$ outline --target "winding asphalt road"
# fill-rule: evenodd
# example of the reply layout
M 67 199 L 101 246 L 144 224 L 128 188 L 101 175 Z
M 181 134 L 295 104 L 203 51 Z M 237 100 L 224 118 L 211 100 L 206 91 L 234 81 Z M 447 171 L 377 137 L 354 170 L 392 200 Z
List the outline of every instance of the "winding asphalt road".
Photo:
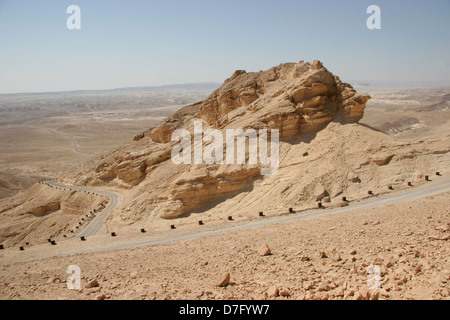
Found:
M 65 185 L 57 182 L 58 181 L 46 181 L 47 184 L 56 188 L 60 188 L 68 190 L 74 190 L 88 192 L 108 197 L 109 199 L 108 205 L 95 217 L 79 235 L 80 236 L 93 236 L 98 234 L 100 229 L 103 225 L 109 215 L 117 204 L 120 196 L 112 192 L 107 191 L 88 188 L 78 187 Z
M 88 249 L 83 252 L 92 252 L 143 247 L 190 240 L 237 231 L 261 227 L 268 225 L 279 223 L 289 223 L 294 221 L 314 219 L 328 215 L 380 207 L 392 204 L 410 201 L 447 192 L 450 192 L 450 177 L 440 177 L 433 178 L 434 181 L 427 182 L 418 186 L 378 196 L 374 196 L 359 201 L 351 202 L 349 206 L 329 209 L 316 209 L 292 214 L 260 219 L 234 224 L 233 226 L 217 229 L 187 232 L 183 234 L 169 234 L 159 239 L 154 240 L 136 239 L 127 243 L 113 241 L 103 246 L 99 249 Z M 98 234 L 98 231 L 118 201 L 118 195 L 111 192 L 98 190 L 87 188 L 80 188 L 64 185 L 53 181 L 49 184 L 60 188 L 93 192 L 99 194 L 109 197 L 110 201 L 108 205 L 83 231 L 80 235 L 90 236 Z

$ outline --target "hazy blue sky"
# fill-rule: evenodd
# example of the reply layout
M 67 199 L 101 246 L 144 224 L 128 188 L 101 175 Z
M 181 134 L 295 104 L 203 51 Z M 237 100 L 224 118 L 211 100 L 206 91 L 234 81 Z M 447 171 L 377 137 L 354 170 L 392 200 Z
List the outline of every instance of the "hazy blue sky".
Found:
M 99 89 L 195 82 L 221 82 L 237 69 L 252 71 L 264 70 L 284 62 L 321 60 L 329 70 L 345 80 L 437 81 L 450 83 L 450 0 L 444 0 L 332 0 L 326 1 L 276 0 L 141 0 L 116 1 L 108 0 L 0 0 L 0 93 L 89 89 Z M 81 8 L 81 30 L 70 30 L 66 27 L 67 7 L 73 3 Z M 366 28 L 367 6 L 375 4 L 381 8 L 381 30 L 370 30 Z

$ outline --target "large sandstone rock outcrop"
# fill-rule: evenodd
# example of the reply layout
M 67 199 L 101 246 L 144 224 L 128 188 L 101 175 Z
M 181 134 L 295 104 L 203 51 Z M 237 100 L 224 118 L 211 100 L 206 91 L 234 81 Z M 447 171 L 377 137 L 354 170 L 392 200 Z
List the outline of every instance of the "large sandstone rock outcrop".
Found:
M 268 70 L 255 73 L 247 73 L 242 70 L 238 70 L 204 101 L 200 104 L 191 107 L 192 115 L 203 120 L 212 127 L 221 129 L 226 127 L 263 129 L 280 129 L 280 137 L 289 137 L 301 133 L 318 131 L 332 121 L 337 120 L 345 122 L 358 122 L 363 116 L 365 104 L 371 97 L 359 95 L 349 84 L 341 82 L 339 78 L 331 73 L 317 60 L 310 64 L 302 62 L 281 64 Z M 165 143 L 170 141 L 170 134 L 177 128 L 183 127 L 186 122 L 186 112 L 181 111 L 150 132 L 150 136 L 155 142 Z
M 302 133 L 315 132 L 323 128 L 332 121 L 349 122 L 357 122 L 362 118 L 366 101 L 371 97 L 359 95 L 349 84 L 342 83 L 339 78 L 331 73 L 318 61 L 307 63 L 302 61 L 298 63 L 286 63 L 265 71 L 248 73 L 241 70 L 237 71 L 205 100 L 181 109 L 155 128 L 135 137 L 133 142 L 100 159 L 81 169 L 73 171 L 64 177 L 64 182 L 82 185 L 107 185 L 132 190 L 130 197 L 134 197 L 129 206 L 124 209 L 123 216 L 132 220 L 146 215 L 173 218 L 207 207 L 245 191 L 251 190 L 255 181 L 261 178 L 259 165 L 174 165 L 170 159 L 174 143 L 170 140 L 174 130 L 183 128 L 193 132 L 193 120 L 201 120 L 205 129 L 209 127 L 221 130 L 230 129 L 279 129 L 280 139 L 287 139 Z

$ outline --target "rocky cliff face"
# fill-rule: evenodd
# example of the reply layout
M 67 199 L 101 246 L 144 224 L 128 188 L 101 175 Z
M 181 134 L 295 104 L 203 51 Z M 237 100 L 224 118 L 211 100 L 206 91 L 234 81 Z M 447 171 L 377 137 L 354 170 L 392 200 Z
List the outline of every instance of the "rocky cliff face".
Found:
M 320 61 L 314 61 L 310 64 L 302 61 L 298 63 L 288 63 L 279 65 L 268 70 L 255 73 L 248 73 L 239 69 L 203 102 L 191 107 L 194 116 L 203 120 L 210 126 L 219 129 L 230 128 L 280 129 L 280 138 L 291 137 L 299 133 L 316 132 L 334 120 L 345 122 L 358 122 L 363 116 L 365 104 L 371 97 L 360 95 L 348 84 L 342 82 L 325 68 Z M 170 142 L 170 135 L 172 131 L 185 125 L 187 118 L 177 113 L 152 131 L 149 136 L 156 142 L 165 143 Z

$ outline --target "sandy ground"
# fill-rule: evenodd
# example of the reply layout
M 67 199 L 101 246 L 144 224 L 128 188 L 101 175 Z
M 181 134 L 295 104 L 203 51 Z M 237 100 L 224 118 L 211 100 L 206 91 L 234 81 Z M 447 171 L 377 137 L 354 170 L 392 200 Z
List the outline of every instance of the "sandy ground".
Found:
M 310 220 L 293 222 L 288 224 L 278 224 L 187 241 L 151 247 L 39 259 L 22 263 L 15 263 L 6 258 L 6 250 L 0 253 L 2 264 L 0 271 L 0 299 L 297 299 L 450 299 L 450 193 L 408 202 L 356 212 L 344 213 Z M 68 290 L 66 282 L 69 276 L 66 269 L 71 265 L 79 266 L 81 273 L 81 290 Z M 231 275 L 229 285 L 221 287 L 217 285 L 227 272 Z M 264 244 L 270 248 L 271 254 L 262 256 L 261 251 Z M 378 285 L 378 289 L 369 289 L 367 285 Z

